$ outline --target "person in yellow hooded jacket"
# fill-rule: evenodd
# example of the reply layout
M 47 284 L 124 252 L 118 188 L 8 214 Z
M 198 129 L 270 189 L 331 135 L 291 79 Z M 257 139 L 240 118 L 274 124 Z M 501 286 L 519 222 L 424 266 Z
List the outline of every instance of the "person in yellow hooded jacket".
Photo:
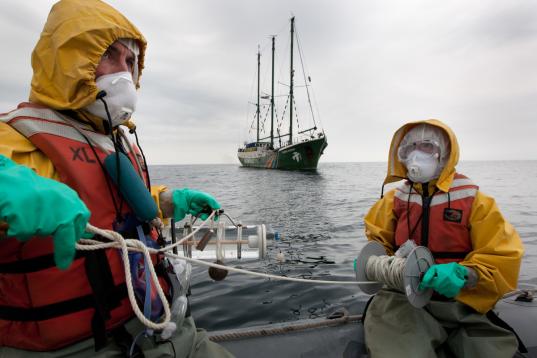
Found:
M 436 119 L 405 124 L 394 133 L 389 152 L 388 171 L 384 184 L 405 180 L 402 185 L 388 192 L 379 199 L 365 216 L 366 238 L 381 243 L 390 255 L 409 242 L 429 248 L 435 260 L 422 279 L 419 289 L 433 288 L 433 299 L 422 309 L 412 307 L 404 294 L 387 288 L 380 290 L 372 299 L 367 309 L 364 323 L 366 346 L 371 357 L 513 357 L 518 347 L 516 336 L 510 331 L 494 324 L 487 318 L 495 304 L 504 294 L 516 288 L 523 250 L 519 235 L 501 214 L 493 198 L 485 194 L 468 178 L 457 172 L 455 167 L 459 158 L 459 148 L 455 135 L 448 126 Z
M 13 357 L 120 356 L 232 357 L 224 348 L 209 341 L 204 331 L 197 329 L 188 311 L 177 315 L 173 333 L 148 332 L 134 316 L 127 294 L 123 263 L 119 250 L 111 249 L 76 253 L 76 242 L 89 234 L 85 230 L 88 223 L 101 228 L 116 231 L 129 238 L 138 238 L 149 246 L 158 246 L 163 218 L 182 219 L 188 214 L 204 217 L 212 210 L 220 209 L 220 205 L 211 195 L 188 188 L 169 190 L 164 186 L 151 186 L 148 169 L 136 135 L 136 128 L 130 120 L 136 108 L 137 91 L 144 66 L 146 40 L 137 28 L 114 8 L 99 0 L 61 0 L 53 6 L 32 56 L 33 74 L 29 102 L 22 103 L 14 110 L 0 115 L 0 355 Z M 156 322 L 162 313 L 162 304 L 149 283 L 144 281 L 144 262 L 134 254 L 130 265 L 135 291 L 147 317 Z M 154 267 L 160 270 L 167 300 L 174 301 L 173 282 L 177 277 L 166 258 L 154 257 Z

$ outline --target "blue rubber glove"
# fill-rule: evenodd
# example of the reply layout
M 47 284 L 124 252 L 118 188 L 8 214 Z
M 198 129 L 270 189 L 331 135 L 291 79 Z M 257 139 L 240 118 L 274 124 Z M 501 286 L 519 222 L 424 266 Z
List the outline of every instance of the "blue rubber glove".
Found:
M 55 264 L 58 268 L 65 269 L 69 267 L 75 256 L 75 244 L 83 234 L 90 215 L 89 211 L 76 192 L 63 183 L 37 175 L 34 171 L 27 167 L 16 163 L 4 156 L 0 155 L 0 220 L 8 223 L 7 237 L 15 237 L 21 241 L 25 241 L 34 236 L 53 236 Z
M 432 265 L 425 274 L 419 286 L 420 291 L 431 287 L 437 292 L 449 298 L 456 297 L 466 282 L 468 275 L 468 270 L 465 266 L 452 262 L 452 263 Z
M 220 204 L 209 194 L 199 191 L 183 188 L 185 189 L 177 189 L 173 191 L 172 196 L 174 207 L 174 221 L 181 221 L 188 213 L 195 216 L 205 209 L 214 209 L 212 210 L 220 209 Z M 207 220 L 208 214 L 204 213 L 200 215 L 202 220 Z

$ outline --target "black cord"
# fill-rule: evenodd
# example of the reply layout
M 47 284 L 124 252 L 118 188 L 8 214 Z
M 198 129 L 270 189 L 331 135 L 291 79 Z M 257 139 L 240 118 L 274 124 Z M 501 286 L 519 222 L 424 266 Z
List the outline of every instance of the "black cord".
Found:
M 124 200 L 121 194 L 121 179 L 120 160 L 119 155 L 120 151 L 120 146 L 118 142 L 118 138 L 117 135 L 114 135 L 113 125 L 111 117 L 107 103 L 103 98 L 108 94 L 103 90 L 98 93 L 97 98 L 99 100 L 103 103 L 107 117 L 110 133 L 111 139 L 114 145 L 115 151 L 116 162 L 117 184 L 118 192 L 120 196 L 119 212 L 121 213 L 123 205 Z
M 147 179 L 147 186 L 150 192 L 151 192 L 151 182 L 149 173 L 149 169 L 147 163 L 145 155 L 139 142 L 139 139 L 135 128 L 133 129 L 132 129 L 129 131 L 135 135 L 135 137 L 137 146 L 140 150 L 144 163 L 146 179 Z
M 407 201 L 407 229 L 409 236 L 409 240 L 411 239 L 412 235 L 411 227 L 410 222 L 410 206 L 409 206 L 411 195 L 413 188 L 413 184 L 414 184 L 411 180 L 410 183 L 411 184 L 409 189 Z
M 194 217 L 194 219 L 191 224 L 193 226 L 200 216 L 205 213 L 210 215 L 212 213 L 213 209 L 207 206 Z M 223 209 L 216 209 L 213 211 L 216 211 L 215 216 L 213 219 L 214 220 L 220 215 L 225 215 L 235 227 L 239 226 L 234 222 L 230 216 L 225 213 Z
M 413 183 L 411 180 L 410 183 L 411 184 L 409 189 L 407 201 L 407 230 L 409 234 L 409 240 L 411 239 L 411 235 L 410 220 L 410 209 L 409 204 L 411 195 L 413 188 Z
M 384 182 L 381 188 L 381 193 L 380 198 L 382 199 L 384 195 L 384 189 L 385 185 Z
M 414 183 L 413 182 L 409 180 L 410 184 L 411 184 L 410 189 L 408 194 L 407 207 L 407 223 L 408 231 L 409 235 L 408 240 L 412 240 L 412 238 L 416 230 L 422 219 L 423 215 L 423 208 L 422 210 L 422 214 L 418 219 L 411 231 L 410 220 L 410 207 L 409 202 L 410 204 L 410 199 L 413 188 Z
M 176 356 L 176 352 L 173 342 L 169 339 L 165 340 L 163 340 L 156 343 L 160 344 L 165 343 L 169 343 L 171 346 L 173 351 L 174 357 L 175 358 Z
M 407 222 L 409 233 L 409 240 L 412 238 L 417 228 L 423 217 L 423 205 L 422 208 L 422 213 L 418 219 L 411 232 L 410 229 L 410 210 L 409 206 L 410 198 L 410 194 L 413 188 L 413 184 L 410 180 L 411 186 L 408 199 L 407 202 Z M 439 189 L 438 190 L 437 186 L 430 197 L 432 198 L 437 193 Z M 449 204 L 449 191 L 448 193 L 448 206 Z M 425 184 L 428 185 L 428 183 Z

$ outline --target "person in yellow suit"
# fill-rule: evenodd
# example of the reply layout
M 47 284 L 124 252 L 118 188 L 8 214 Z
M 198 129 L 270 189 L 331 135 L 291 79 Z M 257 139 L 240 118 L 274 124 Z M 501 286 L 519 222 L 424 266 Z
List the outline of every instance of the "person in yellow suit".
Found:
M 61 0 L 53 6 L 32 56 L 33 75 L 29 101 L 0 116 L 0 356 L 19 357 L 48 356 L 106 357 L 119 356 L 232 357 L 223 347 L 209 341 L 204 331 L 197 329 L 187 309 L 177 313 L 169 332 L 150 332 L 135 318 L 127 294 L 123 261 L 117 249 L 110 249 L 88 252 L 76 252 L 75 244 L 82 237 L 87 237 L 86 224 L 120 232 L 124 237 L 141 239 L 149 246 L 158 246 L 162 218 L 182 219 L 188 214 L 206 217 L 208 212 L 221 208 L 220 204 L 209 194 L 186 188 L 169 190 L 164 186 L 152 186 L 143 152 L 131 137 L 137 132 L 130 119 L 136 108 L 137 92 L 144 67 L 146 40 L 136 27 L 114 8 L 98 0 Z M 144 281 L 144 261 L 136 261 L 133 255 L 131 270 L 136 295 L 148 319 L 159 321 L 163 305 L 148 282 Z M 172 280 L 179 282 L 178 275 L 164 258 L 155 257 L 153 264 L 158 268 L 167 299 L 172 303 L 177 299 Z
M 433 288 L 433 299 L 424 307 L 419 309 L 412 306 L 404 294 L 385 288 L 378 292 L 372 299 L 367 310 L 364 324 L 366 344 L 370 357 L 513 357 L 517 349 L 517 339 L 513 333 L 492 323 L 488 318 L 495 303 L 506 293 L 516 288 L 523 250 L 519 235 L 501 214 L 493 198 L 485 194 L 468 178 L 457 172 L 455 167 L 459 158 L 459 148 L 455 135 L 448 126 L 436 119 L 407 123 L 395 132 L 390 147 L 387 175 L 384 184 L 405 180 L 401 185 L 390 191 L 374 204 L 365 217 L 366 238 L 381 243 L 389 255 L 393 255 L 399 248 L 412 242 L 429 248 L 435 260 L 422 279 L 419 289 Z

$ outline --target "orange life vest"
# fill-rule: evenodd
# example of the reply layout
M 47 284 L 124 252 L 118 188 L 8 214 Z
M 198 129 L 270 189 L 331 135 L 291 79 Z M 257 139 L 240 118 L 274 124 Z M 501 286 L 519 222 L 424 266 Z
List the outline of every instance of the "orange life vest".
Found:
M 437 263 L 457 262 L 462 260 L 472 249 L 469 226 L 469 219 L 473 202 L 478 188 L 469 178 L 457 173 L 448 192 L 436 192 L 431 196 L 425 198 L 412 188 L 409 182 L 406 182 L 396 189 L 394 200 L 394 211 L 397 221 L 395 235 L 395 242 L 397 248 L 411 238 L 418 245 L 425 246 L 430 249 Z
M 104 332 L 120 326 L 134 315 L 126 294 L 125 277 L 122 260 L 116 249 L 102 250 L 78 254 L 70 268 L 62 272 L 54 266 L 52 238 L 36 237 L 23 243 L 13 238 L 2 241 L 0 253 L 0 345 L 35 351 L 45 351 L 54 350 L 93 336 L 96 340 L 96 347 L 103 344 Z M 109 153 L 115 152 L 111 138 L 95 132 L 88 126 L 78 123 L 55 111 L 34 104 L 22 103 L 16 110 L 0 116 L 0 120 L 7 123 L 27 138 L 51 160 L 62 182 L 68 185 L 78 193 L 91 212 L 90 223 L 100 228 L 111 229 L 116 216 L 115 206 L 122 200 L 111 182 L 107 183 L 107 178 L 100 164 Z M 132 162 L 136 163 L 134 156 L 139 154 L 138 148 L 125 148 Z M 125 215 L 131 212 L 126 201 L 120 211 Z M 142 174 L 144 168 L 136 167 Z

